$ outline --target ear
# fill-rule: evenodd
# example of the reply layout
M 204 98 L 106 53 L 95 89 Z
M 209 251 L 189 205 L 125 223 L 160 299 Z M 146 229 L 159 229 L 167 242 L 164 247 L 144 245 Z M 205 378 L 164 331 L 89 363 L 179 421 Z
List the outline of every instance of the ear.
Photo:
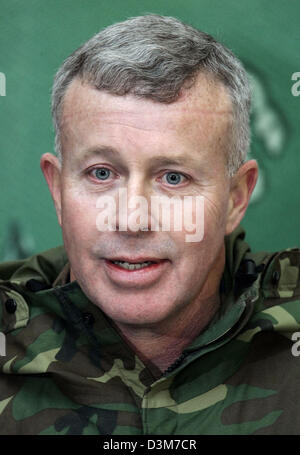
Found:
M 48 185 L 52 198 L 54 202 L 59 224 L 61 225 L 61 165 L 57 157 L 49 153 L 45 153 L 47 154 L 42 155 L 40 162 L 40 166 Z
M 258 166 L 256 160 L 251 160 L 243 164 L 232 178 L 230 190 L 230 197 L 228 209 L 228 213 L 226 229 L 226 235 L 231 233 L 240 223 L 245 213 L 250 200 L 251 195 L 255 187 L 258 176 Z

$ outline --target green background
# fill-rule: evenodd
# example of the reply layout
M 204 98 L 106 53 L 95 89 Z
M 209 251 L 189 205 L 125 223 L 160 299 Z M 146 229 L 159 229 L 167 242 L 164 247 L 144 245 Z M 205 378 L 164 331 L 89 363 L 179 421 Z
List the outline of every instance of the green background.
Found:
M 258 159 L 261 175 L 258 187 L 243 223 L 247 230 L 247 238 L 253 249 L 273 250 L 300 245 L 299 183 L 300 157 L 300 98 L 291 95 L 292 74 L 300 70 L 300 0 L 294 0 L 126 0 L 0 0 L 0 71 L 6 75 L 6 96 L 0 96 L 0 258 L 6 260 L 27 255 L 56 246 L 62 242 L 60 229 L 57 222 L 53 204 L 39 166 L 39 161 L 42 154 L 53 150 L 53 131 L 50 114 L 50 95 L 53 76 L 62 62 L 71 52 L 103 27 L 126 18 L 150 12 L 174 16 L 213 35 L 236 53 L 250 73 L 254 91 L 251 157 Z

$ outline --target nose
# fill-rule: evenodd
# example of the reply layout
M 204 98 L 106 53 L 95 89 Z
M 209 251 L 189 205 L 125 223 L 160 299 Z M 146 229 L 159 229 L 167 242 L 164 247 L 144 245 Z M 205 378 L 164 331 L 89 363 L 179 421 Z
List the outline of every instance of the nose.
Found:
M 117 206 L 118 206 L 117 210 L 116 227 L 117 231 L 127 232 L 131 234 L 136 233 L 151 231 L 151 216 L 150 212 L 151 208 L 150 197 L 150 192 L 144 179 L 133 175 L 133 176 L 128 179 L 127 187 L 119 188 L 119 196 Z

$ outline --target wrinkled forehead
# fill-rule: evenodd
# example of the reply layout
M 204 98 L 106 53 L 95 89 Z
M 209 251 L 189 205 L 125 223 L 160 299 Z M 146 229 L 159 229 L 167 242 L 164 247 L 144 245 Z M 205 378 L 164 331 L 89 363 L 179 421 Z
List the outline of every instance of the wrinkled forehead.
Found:
M 168 103 L 156 101 L 147 97 L 138 97 L 142 101 L 152 101 L 157 107 L 174 115 L 185 112 L 188 113 L 195 109 L 217 114 L 228 114 L 232 112 L 232 105 L 228 91 L 226 87 L 212 75 L 205 73 L 201 73 L 193 78 L 193 83 L 189 82 L 184 85 L 175 101 Z M 113 93 L 107 92 L 103 90 L 98 90 L 78 77 L 72 81 L 67 89 L 63 100 L 61 120 L 65 123 L 70 116 L 89 113 L 83 107 L 94 107 L 98 104 L 98 100 L 90 91 L 90 96 L 87 96 L 87 90 L 94 90 L 100 92 L 105 96 L 114 96 Z M 130 97 L 135 98 L 135 96 L 130 94 L 122 96 L 115 95 L 115 104 L 118 108 L 118 100 L 122 106 L 122 100 Z M 144 110 L 143 115 L 147 115 L 147 105 Z M 105 109 L 105 104 L 100 108 Z
M 226 88 L 221 83 L 214 80 L 207 75 L 201 73 L 190 88 L 182 90 L 179 97 L 173 103 L 164 103 L 131 95 L 119 96 L 97 89 L 78 79 L 73 80 L 66 93 L 64 99 L 61 122 L 62 142 L 71 141 L 76 137 L 77 142 L 87 140 L 89 135 L 102 131 L 106 127 L 111 128 L 114 124 L 120 128 L 135 129 L 136 132 L 143 131 L 151 133 L 166 132 L 179 137 L 183 135 L 193 137 L 197 137 L 209 146 L 214 141 L 227 140 L 228 132 L 228 126 L 231 122 L 232 116 L 232 104 Z

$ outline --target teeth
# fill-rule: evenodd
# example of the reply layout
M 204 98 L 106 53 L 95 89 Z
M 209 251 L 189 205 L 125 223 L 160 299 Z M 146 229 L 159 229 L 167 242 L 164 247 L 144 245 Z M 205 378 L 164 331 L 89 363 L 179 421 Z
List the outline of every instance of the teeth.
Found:
M 149 261 L 141 263 L 134 263 L 134 264 L 122 261 L 111 261 L 114 263 L 125 269 L 130 270 L 135 270 L 147 267 L 148 266 L 154 262 Z

